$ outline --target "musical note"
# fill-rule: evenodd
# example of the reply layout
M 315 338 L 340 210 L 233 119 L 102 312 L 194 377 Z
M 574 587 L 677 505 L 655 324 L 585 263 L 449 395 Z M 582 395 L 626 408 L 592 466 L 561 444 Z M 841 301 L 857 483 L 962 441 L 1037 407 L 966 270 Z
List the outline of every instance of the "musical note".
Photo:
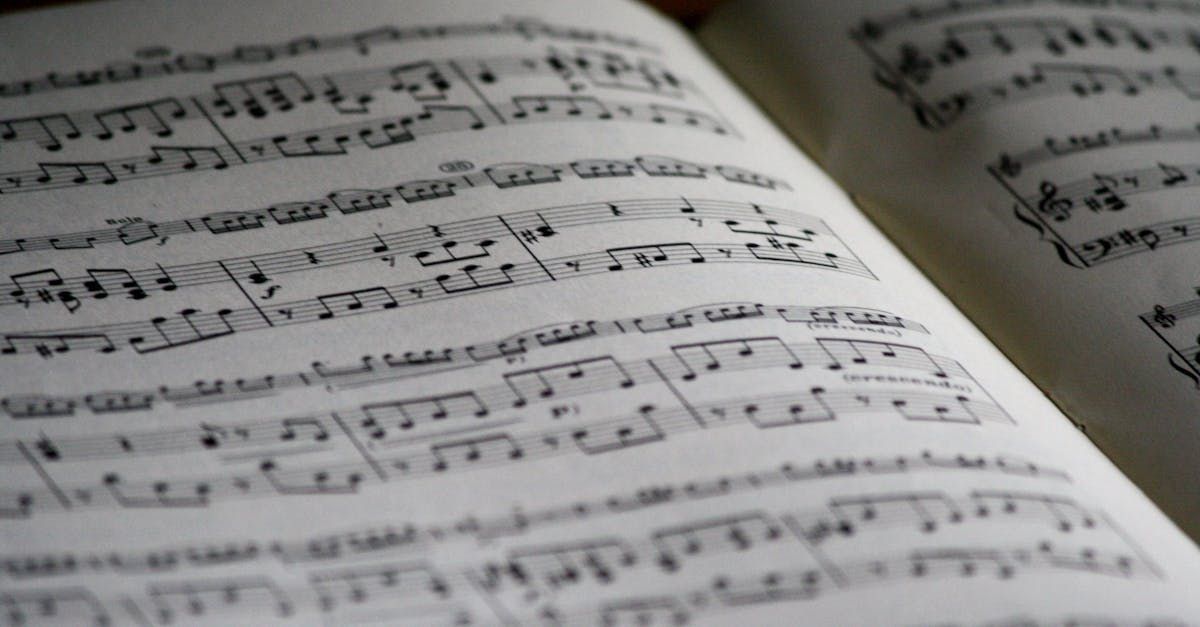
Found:
M 447 582 L 445 577 L 425 564 L 396 564 L 370 567 L 319 571 L 309 575 L 309 581 L 317 591 L 321 610 L 327 612 L 337 611 L 343 603 L 357 606 L 400 598 L 406 601 L 439 601 L 452 597 L 455 591 Z
M 6 620 L 15 625 L 41 622 L 46 623 L 55 622 L 102 625 L 112 624 L 112 617 L 93 592 L 84 588 L 36 589 L 25 590 L 8 590 L 0 593 L 0 605 L 5 606 Z
M 656 530 L 651 537 L 658 551 L 658 562 L 663 569 L 670 571 L 678 570 L 684 557 L 711 550 L 713 545 L 722 545 L 736 551 L 744 551 L 761 542 L 769 543 L 782 539 L 784 531 L 782 526 L 761 513 L 737 515 Z
M 161 482 L 154 482 L 150 484 L 126 484 L 118 473 L 107 473 L 102 480 L 102 484 L 112 495 L 116 503 L 125 508 L 193 508 L 206 507 L 209 503 L 210 488 L 207 483 L 199 482 L 180 490 L 173 490 L 171 483 Z
M 357 493 L 361 485 L 368 475 L 356 468 L 332 473 L 326 469 L 312 470 L 303 469 L 294 471 L 282 470 L 274 459 L 267 459 L 260 463 L 259 469 L 277 494 L 290 496 L 313 495 L 337 495 Z
M 151 134 L 161 138 L 170 137 L 175 133 L 170 121 L 177 121 L 193 117 L 197 114 L 190 110 L 177 98 L 164 98 L 151 102 L 95 112 L 91 114 L 96 127 L 93 137 L 105 141 L 114 139 L 114 128 L 124 133 L 131 133 L 143 129 Z M 72 140 L 80 138 L 77 130 Z
M 528 404 L 530 398 L 550 399 L 561 392 L 568 393 L 578 384 L 617 388 L 628 388 L 634 386 L 635 382 L 623 365 L 611 356 L 604 356 L 506 373 L 504 379 L 514 395 L 513 407 L 522 407 Z
M 394 426 L 402 430 L 410 430 L 419 424 L 431 424 L 437 422 L 465 418 L 483 419 L 489 416 L 490 411 L 475 391 L 466 391 L 422 398 L 366 404 L 361 409 L 364 416 L 362 426 L 375 428 L 385 424 Z M 382 435 L 375 435 L 375 439 L 380 439 Z
M 147 586 L 148 596 L 155 610 L 153 614 L 161 623 L 174 623 L 177 619 L 194 618 L 211 618 L 244 616 L 266 607 L 272 617 L 278 619 L 291 617 L 295 611 L 293 601 L 267 577 L 257 577 L 204 579 L 163 583 L 152 583 Z
M 7 142 L 31 141 L 47 151 L 56 152 L 62 149 L 64 140 L 71 140 L 78 139 L 82 135 L 79 129 L 69 116 L 63 113 L 22 119 L 13 119 L 0 122 L 0 140 Z
M 461 464 L 471 465 L 490 462 L 495 458 L 513 460 L 521 459 L 524 454 L 523 449 L 506 433 L 478 438 L 471 438 L 449 442 L 440 442 L 432 445 L 430 449 L 433 460 L 432 470 L 441 472 Z
M 387 289 L 382 287 L 364 289 L 318 296 L 317 300 L 323 310 L 317 315 L 317 319 L 328 319 L 333 318 L 344 312 L 353 312 L 362 310 L 369 311 L 375 309 L 391 309 L 400 305 Z
M 235 311 L 228 309 L 218 310 L 214 315 L 201 315 L 197 309 L 188 308 L 179 311 L 177 316 L 173 317 L 160 316 L 152 319 L 149 324 L 155 335 L 135 335 L 125 339 L 129 346 L 139 353 L 146 353 L 189 345 L 226 336 L 235 333 L 235 325 L 228 319 Z

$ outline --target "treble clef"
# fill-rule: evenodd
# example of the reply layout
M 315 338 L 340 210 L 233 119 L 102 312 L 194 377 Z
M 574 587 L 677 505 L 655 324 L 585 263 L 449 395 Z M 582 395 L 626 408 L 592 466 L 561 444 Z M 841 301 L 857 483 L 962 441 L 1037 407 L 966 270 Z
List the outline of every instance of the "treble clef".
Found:
M 1164 305 L 1155 305 L 1153 310 L 1154 314 L 1152 320 L 1157 324 L 1163 328 L 1169 328 L 1173 327 L 1176 321 L 1176 316 L 1166 312 Z
M 995 169 L 1009 178 L 1016 178 L 1021 173 L 1022 165 L 1019 161 L 1014 160 L 1011 156 L 1006 153 L 1002 153 Z
M 1050 216 L 1056 221 L 1066 221 L 1070 216 L 1070 211 L 1073 206 L 1073 201 L 1068 198 L 1063 198 L 1058 196 L 1058 190 L 1056 185 L 1049 181 L 1043 181 L 1039 188 L 1041 196 L 1038 202 L 1038 210 L 1042 213 Z

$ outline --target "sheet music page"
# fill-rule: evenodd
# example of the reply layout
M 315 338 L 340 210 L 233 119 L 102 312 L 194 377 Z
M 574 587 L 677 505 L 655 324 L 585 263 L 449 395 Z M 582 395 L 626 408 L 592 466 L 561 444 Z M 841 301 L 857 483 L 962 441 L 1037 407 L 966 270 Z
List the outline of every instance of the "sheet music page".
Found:
M 991 0 L 948 2 L 737 3 L 712 23 L 704 36 L 714 52 L 896 239 L 942 287 L 1123 469 L 1195 537 L 1200 537 L 1200 424 L 1194 419 L 1200 400 L 1198 285 L 1194 268 L 1200 227 L 1195 218 L 1198 181 L 1196 100 L 1200 95 L 1200 2 L 1124 0 L 1092 3 Z
M 1200 558 L 1194 546 L 907 262 L 813 163 L 798 153 L 676 28 L 635 4 L 497 3 L 101 3 L 0 18 L 0 440 L 0 624 L 358 624 L 947 624 L 1176 623 L 1200 616 Z

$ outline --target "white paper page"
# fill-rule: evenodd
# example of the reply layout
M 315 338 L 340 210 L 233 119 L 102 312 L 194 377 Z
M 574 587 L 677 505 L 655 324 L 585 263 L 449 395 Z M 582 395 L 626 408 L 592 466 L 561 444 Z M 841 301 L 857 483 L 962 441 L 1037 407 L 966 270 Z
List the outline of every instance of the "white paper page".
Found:
M 1200 615 L 1192 590 L 1200 575 L 1197 550 L 891 247 L 817 168 L 797 153 L 672 26 L 628 4 L 368 3 L 101 4 L 4 18 L 0 146 L 3 225 L 0 406 L 4 415 L 0 608 L 7 623 L 24 624 L 719 624 L 1180 621 Z
M 1200 6 L 1193 2 L 1084 4 L 1049 2 L 938 2 L 740 3 L 715 20 L 704 35 L 716 54 L 848 189 L 852 190 L 943 289 L 1149 493 L 1195 536 L 1200 533 L 1200 427 L 1195 419 L 1200 390 L 1197 348 L 1195 183 L 1200 180 L 1196 159 L 1197 48 Z

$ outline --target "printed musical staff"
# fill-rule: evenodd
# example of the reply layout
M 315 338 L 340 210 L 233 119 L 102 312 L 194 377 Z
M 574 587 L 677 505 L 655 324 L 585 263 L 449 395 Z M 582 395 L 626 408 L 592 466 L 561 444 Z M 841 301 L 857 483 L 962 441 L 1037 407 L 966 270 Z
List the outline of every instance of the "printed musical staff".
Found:
M 181 406 L 255 398 L 292 389 L 314 386 L 336 389 L 346 386 L 360 387 L 364 385 L 472 367 L 497 360 L 575 342 L 596 340 L 628 334 L 655 334 L 720 324 L 724 326 L 747 322 L 773 320 L 820 329 L 853 330 L 870 334 L 903 331 L 925 334 L 929 332 L 917 322 L 879 311 L 850 307 L 773 306 L 749 303 L 729 303 L 608 321 L 566 322 L 519 333 L 498 340 L 451 348 L 416 350 L 364 357 L 347 365 L 313 364 L 312 368 L 296 372 L 249 376 L 177 386 L 163 384 L 145 389 L 86 393 L 74 396 L 29 395 L 0 398 L 0 409 L 15 419 L 53 418 L 73 415 L 78 408 L 98 414 L 147 411 L 161 402 Z
M 1136 52 L 1148 55 L 1163 49 L 1181 49 L 1190 52 L 1195 50 L 1198 41 L 1194 30 L 1183 26 L 1141 26 L 1126 19 L 1100 15 L 1094 15 L 1078 20 L 1061 17 L 998 17 L 991 19 L 949 23 L 942 30 L 938 39 L 919 44 L 907 43 L 901 46 L 899 56 L 890 62 L 906 79 L 918 85 L 928 83 L 938 69 L 998 56 L 1002 57 L 1029 52 L 1042 52 L 1056 58 L 1068 58 L 1073 55 L 1098 49 Z
M 1094 576 L 1156 579 L 1159 573 L 1103 514 L 1069 499 L 1041 492 L 994 495 L 982 490 L 964 494 L 898 492 L 867 496 L 845 495 L 832 498 L 822 507 L 785 512 L 728 510 L 728 515 L 656 525 L 646 532 L 545 543 L 523 538 L 534 526 L 575 526 L 596 517 L 630 517 L 675 500 L 712 500 L 718 506 L 740 490 L 775 490 L 815 478 L 788 466 L 751 474 L 767 481 L 739 481 L 717 491 L 658 486 L 666 500 L 620 497 L 555 506 L 522 514 L 516 543 L 469 561 L 407 557 L 363 565 L 343 561 L 359 557 L 385 558 L 399 551 L 429 551 L 428 546 L 483 539 L 480 526 L 492 524 L 474 517 L 450 524 L 420 527 L 405 525 L 304 541 L 271 541 L 231 544 L 225 550 L 165 549 L 144 555 L 110 555 L 103 558 L 38 563 L 42 576 L 65 577 L 81 570 L 113 571 L 118 578 L 133 579 L 141 573 L 123 567 L 153 562 L 150 577 L 197 568 L 227 556 L 249 565 L 268 558 L 313 568 L 291 585 L 260 576 L 176 579 L 167 584 L 151 579 L 133 607 L 165 624 L 180 616 L 207 617 L 233 611 L 288 618 L 309 612 L 334 613 L 385 604 L 394 612 L 427 612 L 431 602 L 438 613 L 466 618 L 480 593 L 499 603 L 508 614 L 564 617 L 663 608 L 672 614 L 726 611 L 750 604 L 805 601 L 861 586 L 956 577 L 992 577 L 1001 581 L 1018 579 L 1028 571 L 1060 571 Z M 608 601 L 597 611 L 587 599 L 597 585 L 619 588 L 642 572 L 705 572 L 707 593 L 671 595 L 657 599 L 688 598 L 689 602 Z M 907 528 L 909 548 L 891 557 L 877 553 L 866 558 L 860 536 Z M 746 576 L 744 564 L 764 557 L 763 551 L 783 552 L 808 568 Z M 1027 526 L 1036 534 L 1027 543 L 1006 548 L 990 539 L 989 531 Z M 90 599 L 87 610 L 103 611 L 100 599 L 77 593 L 56 595 L 63 599 Z M 971 543 L 939 537 L 941 525 L 951 526 Z M 1063 509 L 1082 522 L 1082 526 L 1063 527 Z M 702 480 L 688 484 L 699 489 L 718 482 Z
M 1071 0 L 944 0 L 908 6 L 893 12 L 865 19 L 855 32 L 857 36 L 873 40 L 881 39 L 903 31 L 934 22 L 963 17 L 974 18 L 982 14 L 994 12 L 1003 15 L 1001 12 L 1043 6 L 1064 9 L 1076 8 L 1077 4 Z M 1104 5 L 1106 9 L 1124 12 L 1134 15 L 1149 15 L 1162 14 L 1170 18 L 1195 17 L 1200 11 L 1191 2 L 1122 2 Z
M 1200 219 L 1183 219 L 1153 224 L 1141 225 L 1125 229 L 1080 243 L 1076 248 L 1077 253 L 1083 258 L 1089 266 L 1121 259 L 1135 254 L 1155 251 L 1160 248 L 1176 244 L 1190 242 L 1200 236 Z
M 1200 299 L 1194 299 L 1169 305 L 1155 304 L 1151 311 L 1140 315 L 1141 322 L 1168 347 L 1168 364 L 1173 370 L 1189 379 L 1200 389 L 1200 334 L 1197 324 L 1197 316 L 1200 316 Z
M 964 86 L 954 92 L 911 105 L 918 121 L 921 125 L 935 130 L 953 123 L 964 115 L 975 114 L 995 108 L 1047 98 L 1072 96 L 1082 99 L 1098 98 L 1110 95 L 1134 97 L 1147 92 L 1163 92 L 1179 94 L 1187 101 L 1200 97 L 1200 69 L 1148 68 L 1093 64 L 1049 63 L 1033 63 L 1027 72 L 1016 74 L 1009 78 Z M 886 82 L 885 87 L 900 93 L 901 87 Z
M 170 56 L 165 60 L 124 61 L 110 64 L 99 70 L 82 70 L 71 72 L 51 72 L 40 78 L 15 80 L 0 84 L 0 97 L 16 97 L 51 91 L 146 80 L 189 73 L 212 74 L 226 68 L 242 65 L 257 65 L 309 55 L 354 51 L 363 56 L 368 56 L 379 47 L 405 43 L 455 38 L 518 37 L 527 40 L 541 38 L 579 43 L 611 45 L 646 52 L 655 52 L 655 47 L 624 35 L 572 26 L 550 24 L 534 18 L 508 18 L 498 22 L 462 23 L 402 27 L 382 26 L 354 33 L 320 36 L 304 36 L 280 43 L 267 43 L 242 46 L 220 53 L 178 53 L 171 56 L 168 48 L 157 48 L 162 56 Z
M 0 464 L 24 464 L 32 460 L 53 470 L 71 464 L 129 460 L 156 455 L 217 455 L 233 464 L 258 463 L 246 471 L 200 478 L 140 480 L 116 471 L 105 474 L 98 486 L 79 485 L 59 488 L 73 509 L 95 507 L 155 508 L 204 507 L 217 500 L 270 496 L 353 494 L 374 483 L 534 461 L 569 453 L 598 456 L 662 442 L 681 432 L 741 425 L 764 429 L 828 422 L 862 414 L 891 414 L 905 421 L 971 424 L 1012 422 L 957 363 L 899 343 L 826 338 L 810 343 L 786 343 L 778 338 L 757 336 L 669 345 L 669 353 L 642 360 L 624 360 L 610 354 L 522 368 L 502 368 L 493 383 L 368 403 L 354 408 L 239 423 L 203 422 L 193 427 L 81 437 L 44 435 L 34 442 L 8 441 L 0 449 Z M 857 387 L 811 385 L 806 391 L 770 392 L 739 398 L 695 398 L 676 406 L 641 403 L 630 415 L 593 417 L 588 413 L 561 424 L 559 411 L 528 413 L 534 408 L 586 402 L 596 394 L 653 389 L 665 385 L 676 395 L 695 389 L 719 389 L 708 380 L 756 371 L 786 373 L 820 383 L 823 376 L 853 376 Z M 223 384 L 198 385 L 186 398 L 201 399 L 224 388 Z M 919 385 L 919 390 L 865 387 L 866 382 Z M 315 371 L 328 375 L 361 374 L 363 369 L 329 369 L 319 365 Z M 30 509 L 38 511 L 50 502 L 32 488 Z M 906 369 L 910 377 L 877 376 Z M 321 455 L 316 466 L 299 458 Z M 611 412 L 611 401 L 600 411 Z M 170 389 L 159 393 L 171 399 Z
M 215 84 L 211 93 L 157 99 L 146 103 L 103 109 L 76 111 L 0 121 L 0 143 L 32 142 L 50 152 L 62 151 L 64 144 L 87 138 L 108 141 L 117 135 L 143 131 L 160 138 L 174 136 L 175 126 L 188 121 L 204 120 L 210 114 L 225 119 L 247 116 L 259 119 L 286 113 L 321 99 L 340 113 L 370 113 L 369 104 L 378 100 L 374 93 L 387 90 L 409 93 L 416 101 L 445 103 L 451 84 L 445 77 L 449 72 L 441 69 L 450 64 L 468 67 L 487 65 L 489 84 L 508 77 L 558 76 L 569 66 L 574 74 L 591 76 L 591 53 L 583 48 L 565 56 L 551 49 L 545 57 L 500 57 L 422 62 L 397 66 L 365 68 L 347 72 L 305 77 L 292 73 L 278 74 Z M 631 61 L 610 52 L 610 61 L 604 65 L 608 70 L 599 86 L 610 89 L 623 89 L 680 96 L 677 90 L 695 90 L 692 85 L 650 61 Z M 347 93 L 352 93 L 359 108 L 349 112 L 342 107 Z M 424 93 L 426 89 L 436 90 L 437 96 Z
M 749 370 L 784 368 L 794 370 L 840 371 L 884 368 L 936 373 L 932 376 L 973 382 L 958 363 L 909 345 L 818 337 L 816 343 L 788 344 L 777 338 L 756 337 L 670 345 L 670 355 L 655 357 L 648 362 L 622 362 L 609 355 L 506 372 L 502 376 L 503 383 L 446 393 L 371 403 L 335 412 L 340 419 L 360 424 L 371 440 L 383 440 L 418 427 L 466 421 L 484 429 L 503 410 L 550 402 L 566 397 L 659 384 L 664 379 L 686 381 Z M 107 458 L 268 445 L 273 442 L 329 441 L 331 432 L 327 425 L 337 421 L 330 415 L 322 417 L 302 416 L 215 427 L 202 423 L 193 428 L 136 435 L 43 439 L 31 446 L 40 451 L 53 450 L 46 461 Z M 848 407 L 866 411 L 872 405 L 866 397 L 854 399 L 816 387 L 807 394 L 794 397 L 804 401 L 781 405 L 779 398 L 738 408 L 747 420 L 761 427 L 818 419 L 833 419 L 835 409 Z M 965 397 L 945 398 L 940 395 L 907 394 L 873 408 L 882 411 L 893 411 L 910 420 L 946 420 L 976 423 L 981 419 L 1008 423 L 1009 419 L 989 401 L 975 402 Z M 209 402 L 225 393 L 223 380 L 176 390 L 164 387 L 156 393 L 122 392 L 125 398 L 158 398 L 175 403 Z M 364 367 L 332 369 L 317 363 L 312 374 L 290 385 L 306 385 L 353 376 L 356 386 L 362 382 L 356 377 L 370 373 L 371 360 L 363 358 Z M 41 398 L 39 416 L 62 416 L 73 413 L 75 400 Z M 881 349 L 872 358 L 841 356 L 830 350 L 830 346 L 858 346 L 873 344 Z M 4 407 L 16 417 L 33 417 L 32 399 L 4 399 Z M 0 456 L 0 464 L 24 463 L 17 444 L 10 442 Z M 728 416 L 725 409 L 713 410 L 720 420 Z M 113 410 L 102 406 L 101 413 Z
M 500 434 L 465 437 L 424 446 L 390 447 L 385 455 L 372 455 L 384 473 L 381 477 L 371 463 L 340 461 L 318 466 L 284 465 L 270 457 L 243 474 L 233 474 L 148 481 L 124 480 L 119 474 L 108 474 L 97 484 L 66 485 L 62 488 L 70 500 L 72 511 L 100 508 L 197 508 L 219 501 L 258 498 L 353 494 L 365 487 L 387 481 L 434 477 L 447 473 L 547 459 L 575 451 L 587 455 L 600 455 L 665 441 L 670 437 L 699 428 L 689 412 L 682 408 L 654 413 L 653 438 L 639 436 L 636 425 L 647 424 L 645 415 L 596 421 L 577 428 L 536 432 L 521 436 Z M 796 396 L 776 399 L 742 399 L 725 404 L 700 407 L 715 420 L 704 428 L 730 426 L 744 420 L 761 429 L 782 426 L 778 424 L 757 424 L 748 419 L 747 405 L 795 404 L 806 400 Z M 839 412 L 853 414 L 872 409 L 893 412 L 892 400 L 906 395 L 894 392 L 892 398 L 875 399 L 855 391 L 828 394 L 827 402 Z M 62 511 L 54 496 L 44 488 L 31 488 L 19 491 L 28 498 L 30 512 L 47 513 Z M 786 424 L 807 424 L 797 419 Z M 1005 420 L 997 415 L 991 420 Z
M 404 144 L 426 135 L 475 130 L 503 124 L 593 121 L 630 121 L 683 127 L 725 135 L 734 131 L 697 95 L 694 85 L 653 61 L 626 59 L 615 53 L 602 53 L 582 48 L 565 54 L 551 48 L 545 55 L 428 61 L 305 77 L 293 73 L 275 74 L 215 84 L 211 92 L 166 98 L 118 107 L 0 120 L 0 144 L 32 143 L 43 151 L 80 157 L 77 161 L 47 162 L 38 157 L 20 160 L 16 150 L 0 175 L 0 193 L 20 193 L 212 170 L 288 158 L 346 155 L 351 148 L 379 149 Z M 296 128 L 258 137 L 260 120 L 288 119 L 298 111 L 311 114 Z M 562 77 L 570 93 L 526 93 L 526 82 L 545 76 Z M 117 136 L 136 138 L 148 154 L 132 157 L 110 156 L 117 149 L 106 145 Z M 638 102 L 610 98 L 611 91 L 649 97 Z M 313 117 L 330 117 L 332 122 L 314 127 Z M 160 145 L 165 137 L 184 144 Z M 337 122 L 348 115 L 357 118 L 352 123 Z M 12 170 L 23 165 L 36 169 Z
M 1018 177 L 1025 168 L 1072 156 L 1126 147 L 1134 147 L 1160 144 L 1168 146 L 1177 143 L 1189 144 L 1200 140 L 1200 126 L 1169 127 L 1152 123 L 1145 126 L 1127 126 L 1115 125 L 1100 131 L 1068 134 L 1061 136 L 1048 136 L 1037 145 L 1023 150 L 1003 155 L 994 166 L 995 170 L 1009 177 Z
M 1146 576 L 1148 569 L 1137 557 L 1123 554 L 1099 554 L 1089 547 L 1075 552 L 1057 551 L 1047 545 L 1039 547 L 1022 547 L 1010 549 L 975 549 L 958 547 L 927 551 L 915 551 L 906 555 L 889 558 L 874 558 L 855 563 L 838 564 L 839 579 L 834 579 L 814 570 L 788 571 L 771 571 L 755 577 L 715 579 L 713 588 L 722 602 L 733 606 L 808 600 L 836 590 L 891 581 L 945 577 L 961 577 L 988 576 L 1001 580 L 1012 579 L 1020 571 L 1059 570 L 1076 570 L 1117 577 L 1131 577 Z
M 1147 165 L 1087 173 L 1073 180 L 1060 182 L 1038 177 L 1037 171 L 1053 166 L 1061 173 L 1061 166 L 1070 167 L 1072 159 L 1102 150 L 1125 151 L 1157 144 L 1190 143 L 1200 138 L 1195 128 L 1166 128 L 1152 125 L 1144 129 L 1124 129 L 1117 127 L 1092 135 L 1071 135 L 1064 138 L 1048 137 L 1040 147 L 1003 155 L 987 167 L 991 175 L 1017 202 L 1015 217 L 1052 245 L 1062 261 L 1077 268 L 1088 268 L 1192 241 L 1196 238 L 1196 220 L 1185 216 L 1150 222 L 1134 217 L 1145 211 L 1167 218 L 1155 209 L 1159 196 L 1186 194 L 1200 177 L 1200 167 L 1190 163 L 1159 161 Z M 1135 219 L 1133 223 L 1111 226 L 1113 218 Z
M 753 204 L 693 199 L 646 199 L 551 208 L 456 223 L 259 257 L 131 271 L 137 295 L 225 281 L 258 283 L 269 276 L 359 260 L 411 256 L 413 271 L 429 269 L 437 275 L 407 283 L 366 287 L 299 300 L 216 310 L 203 312 L 190 307 L 144 322 L 118 323 L 59 330 L 5 332 L 0 354 L 35 352 L 43 356 L 88 349 L 110 352 L 128 347 L 143 354 L 253 330 L 335 319 L 409 306 L 488 291 L 608 273 L 698 264 L 776 264 L 833 271 L 866 278 L 874 277 L 822 223 L 793 212 Z M 552 240 L 569 239 L 576 228 L 609 223 L 640 222 L 653 218 L 686 223 L 690 237 L 704 237 L 707 230 L 727 241 L 650 243 L 579 253 L 576 246 L 553 256 L 535 255 L 533 261 L 520 261 L 534 254 L 524 246 L 515 247 L 506 259 L 484 246 L 485 264 L 430 265 L 423 253 L 439 249 L 444 257 L 446 242 L 510 240 L 523 231 L 554 233 Z M 52 278 L 9 290 L 8 304 L 34 305 L 24 294 L 45 284 L 51 295 L 68 292 L 75 300 L 97 296 L 93 279 L 80 277 L 69 280 Z M 751 227 L 757 222 L 770 229 L 770 237 Z
M 936 454 L 926 451 L 919 454 L 882 458 L 847 458 L 821 459 L 804 464 L 790 462 L 740 475 L 702 478 L 679 485 L 655 485 L 594 499 L 552 505 L 541 509 L 509 512 L 492 516 L 475 516 L 418 527 L 400 522 L 329 535 L 312 536 L 302 539 L 231 543 L 202 550 L 192 547 L 178 546 L 149 549 L 143 554 L 129 553 L 112 556 L 72 556 L 66 559 L 48 556 L 42 559 L 10 554 L 2 560 L 6 574 L 16 579 L 55 577 L 87 569 L 99 572 L 120 571 L 138 563 L 172 569 L 200 567 L 224 560 L 252 561 L 274 558 L 285 563 L 318 563 L 345 555 L 370 554 L 400 548 L 463 540 L 484 544 L 503 538 L 535 533 L 541 528 L 642 511 L 651 511 L 680 502 L 704 501 L 810 482 L 866 475 L 888 475 L 933 472 L 977 472 L 1069 483 L 1069 477 L 1059 470 L 1005 457 L 988 458 L 961 454 Z
M 974 2 L 914 7 L 904 13 L 868 18 L 853 30 L 851 37 L 876 66 L 875 81 L 911 110 L 920 126 L 935 131 L 986 110 L 1046 98 L 1068 96 L 1092 99 L 1114 94 L 1135 98 L 1151 92 L 1177 94 L 1191 101 L 1199 95 L 1200 76 L 1195 69 L 1178 64 L 1189 62 L 1200 40 L 1188 25 L 1165 24 L 1147 19 L 1174 13 L 1195 17 L 1196 9 L 1186 3 L 1124 3 L 1092 7 L 1071 6 L 1058 0 L 1032 2 Z M 1004 78 L 972 83 L 977 72 L 962 72 L 962 68 L 1004 68 Z M 1126 65 L 1136 55 L 1153 56 L 1156 63 L 1165 58 L 1167 63 L 1150 66 Z M 1055 13 L 1033 12 L 1040 5 L 1055 8 Z
M 382 209 L 451 197 L 479 188 L 505 189 L 562 182 L 564 178 L 575 177 L 581 180 L 598 180 L 642 174 L 656 176 L 657 170 L 644 170 L 645 159 L 637 157 L 631 159 L 586 159 L 558 164 L 501 164 L 485 167 L 477 172 L 432 179 L 420 179 L 376 189 L 338 190 L 320 198 L 277 203 L 263 208 L 230 210 L 199 217 L 155 223 L 139 219 L 116 227 L 81 232 L 0 240 L 0 255 L 30 251 L 78 249 L 118 243 L 129 246 L 150 242 L 162 245 L 180 237 L 193 234 L 226 234 L 272 226 L 283 226 Z M 659 162 L 668 161 L 696 172 L 703 178 L 714 176 L 726 181 L 770 189 L 791 189 L 784 181 L 731 166 L 697 164 L 674 158 L 656 157 Z M 535 229 L 521 235 L 527 238 L 548 234 L 545 229 Z
M 123 181 L 181 174 L 196 171 L 213 170 L 296 157 L 330 156 L 345 155 L 348 148 L 363 147 L 374 150 L 409 143 L 422 136 L 483 129 L 490 108 L 464 105 L 438 105 L 428 107 L 413 116 L 387 117 L 361 122 L 298 131 L 291 134 L 243 140 L 228 144 L 183 147 L 149 146 L 151 154 L 99 162 L 59 163 L 37 162 L 34 169 L 0 173 L 0 194 L 14 194 L 99 184 L 113 184 Z M 671 125 L 724 135 L 731 131 L 713 115 L 689 109 L 638 103 L 610 101 L 574 96 L 566 108 L 539 107 L 530 115 L 515 116 L 506 123 L 555 123 L 609 120 Z M 499 111 L 524 112 L 523 106 L 500 105 Z M 573 108 L 579 103 L 586 103 L 589 109 Z

